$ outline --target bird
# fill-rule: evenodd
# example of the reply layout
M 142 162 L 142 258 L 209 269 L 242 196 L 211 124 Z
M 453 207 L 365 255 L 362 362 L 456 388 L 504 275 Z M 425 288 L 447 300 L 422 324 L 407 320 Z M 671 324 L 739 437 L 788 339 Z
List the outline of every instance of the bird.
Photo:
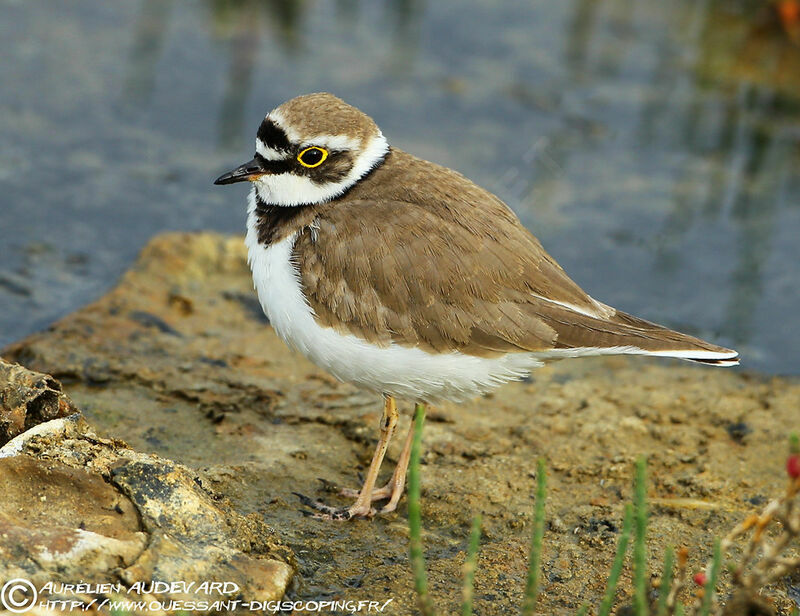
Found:
M 390 481 L 376 489 L 379 470 L 398 421 L 396 398 L 408 399 L 423 407 L 445 401 L 458 403 L 485 394 L 503 384 L 527 377 L 532 370 L 552 360 L 603 355 L 632 355 L 672 357 L 715 366 L 738 365 L 739 353 L 625 313 L 588 296 L 566 273 L 502 200 L 457 172 L 390 146 L 373 118 L 328 92 L 296 96 L 268 113 L 258 128 L 253 159 L 214 180 L 219 185 L 250 181 L 245 242 L 257 297 L 274 331 L 286 343 L 333 376 L 384 397 L 379 440 L 361 489 L 340 491 L 356 500 L 349 507 L 336 507 L 296 494 L 314 516 L 334 520 L 365 518 L 395 510 L 404 491 L 415 417 Z M 372 505 L 387 500 L 378 511 Z

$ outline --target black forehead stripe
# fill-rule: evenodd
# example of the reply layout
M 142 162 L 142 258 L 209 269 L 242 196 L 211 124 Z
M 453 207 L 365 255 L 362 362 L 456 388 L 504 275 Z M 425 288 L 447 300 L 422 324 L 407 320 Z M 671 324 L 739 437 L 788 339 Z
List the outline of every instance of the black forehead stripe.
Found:
M 291 144 L 285 132 L 273 122 L 266 117 L 262 122 L 258 130 L 257 135 L 258 139 L 268 147 L 280 151 L 287 151 L 291 148 Z

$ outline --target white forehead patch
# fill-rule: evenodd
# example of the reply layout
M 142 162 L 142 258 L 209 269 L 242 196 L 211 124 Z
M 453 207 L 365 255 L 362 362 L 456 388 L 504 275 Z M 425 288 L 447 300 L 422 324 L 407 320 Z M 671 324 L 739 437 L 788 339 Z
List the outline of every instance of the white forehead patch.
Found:
M 256 138 L 256 146 L 255 148 L 257 153 L 267 160 L 279 160 L 287 158 L 289 154 L 283 151 L 279 151 L 272 148 L 263 143 L 259 138 Z

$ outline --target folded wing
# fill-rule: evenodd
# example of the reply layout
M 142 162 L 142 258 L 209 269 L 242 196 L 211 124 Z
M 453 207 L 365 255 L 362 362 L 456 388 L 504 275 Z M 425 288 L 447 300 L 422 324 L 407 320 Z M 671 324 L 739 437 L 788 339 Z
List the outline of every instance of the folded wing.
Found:
M 532 352 L 554 357 L 610 353 L 624 353 L 669 356 L 720 365 L 734 365 L 739 358 L 735 352 L 623 313 L 594 300 L 574 283 L 502 202 L 491 201 L 479 217 L 468 211 L 475 204 L 462 200 L 435 209 L 408 202 L 363 200 L 340 203 L 320 211 L 316 221 L 297 236 L 294 249 L 304 292 L 320 322 L 375 344 L 414 346 L 433 352 L 455 352 L 490 357 L 516 352 Z

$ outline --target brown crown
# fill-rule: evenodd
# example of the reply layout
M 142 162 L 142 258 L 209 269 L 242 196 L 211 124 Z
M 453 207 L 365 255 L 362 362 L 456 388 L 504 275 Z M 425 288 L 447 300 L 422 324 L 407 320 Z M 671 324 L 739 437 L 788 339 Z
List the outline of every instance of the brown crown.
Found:
M 297 132 L 303 140 L 321 135 L 340 135 L 361 140 L 363 143 L 380 133 L 379 128 L 369 116 L 330 93 L 312 93 L 294 98 L 282 104 L 275 110 L 284 121 L 286 128 Z

